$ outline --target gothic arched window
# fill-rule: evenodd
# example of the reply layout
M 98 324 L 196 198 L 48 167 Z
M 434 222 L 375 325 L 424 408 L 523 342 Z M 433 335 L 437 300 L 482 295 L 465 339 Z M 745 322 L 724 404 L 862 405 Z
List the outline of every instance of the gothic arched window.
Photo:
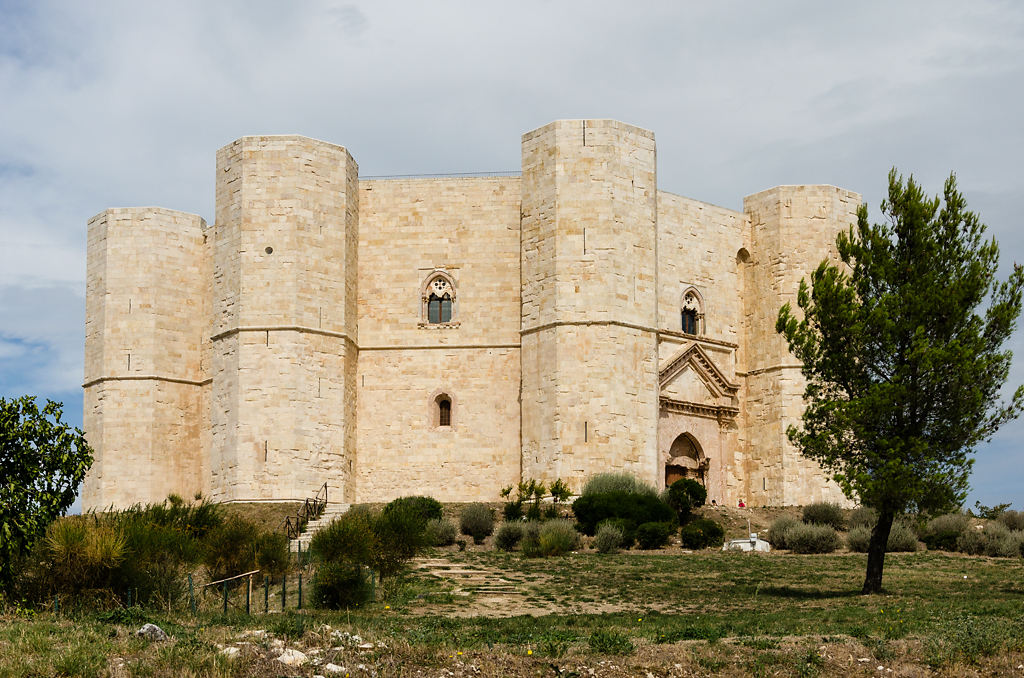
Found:
M 703 321 L 704 317 L 703 302 L 699 294 L 695 289 L 691 288 L 684 293 L 681 310 L 681 329 L 683 333 L 695 335 L 703 334 Z
M 423 312 L 423 322 L 430 324 L 448 324 L 453 322 L 455 302 L 455 288 L 453 280 L 446 274 L 441 272 L 435 272 L 428 280 L 422 292 Z

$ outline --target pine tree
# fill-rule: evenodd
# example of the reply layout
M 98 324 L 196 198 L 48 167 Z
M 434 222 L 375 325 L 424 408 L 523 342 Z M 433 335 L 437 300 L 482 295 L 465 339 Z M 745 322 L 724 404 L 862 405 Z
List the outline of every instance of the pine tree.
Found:
M 886 546 L 894 518 L 906 510 L 933 512 L 959 505 L 965 498 L 975 449 L 1005 423 L 1018 416 L 1024 403 L 1024 387 L 1018 388 L 1008 403 L 1000 401 L 1000 390 L 1008 376 L 1012 353 L 1001 348 L 1013 331 L 1021 309 L 1024 270 L 1016 263 L 1007 281 L 996 281 L 999 251 L 995 240 L 984 238 L 985 227 L 967 207 L 952 174 L 946 182 L 943 197 L 928 198 L 912 176 L 905 181 L 895 170 L 890 171 L 888 196 L 881 206 L 888 223 L 870 225 L 864 204 L 859 208 L 857 224 L 836 238 L 842 267 L 825 261 L 800 285 L 798 299 L 802 320 L 787 304 L 781 308 L 775 329 L 786 337 L 791 352 L 803 362 L 806 407 L 801 426 L 788 429 L 790 440 L 807 456 L 832 473 L 847 497 L 878 510 L 878 521 L 872 531 L 863 594 L 880 592 Z

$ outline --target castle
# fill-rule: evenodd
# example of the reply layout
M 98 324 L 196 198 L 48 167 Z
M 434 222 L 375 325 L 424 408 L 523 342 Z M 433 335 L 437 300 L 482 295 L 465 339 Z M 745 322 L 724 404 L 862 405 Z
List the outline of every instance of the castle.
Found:
M 302 499 L 327 482 L 332 502 L 382 501 L 409 494 L 429 494 L 443 501 L 497 500 L 501 488 L 526 478 L 565 479 L 576 491 L 593 472 L 627 470 L 661 487 L 680 477 L 698 478 L 718 504 L 780 505 L 842 499 L 837 485 L 787 441 L 786 427 L 800 420 L 804 384 L 799 366 L 774 328 L 779 307 L 795 298 L 799 281 L 834 251 L 835 234 L 855 221 L 860 195 L 828 185 L 779 186 L 746 197 L 739 212 L 658 190 L 654 133 L 612 120 L 559 120 L 522 136 L 522 175 L 360 180 L 356 162 L 344 147 L 299 136 L 246 136 L 217 151 L 215 225 L 193 215 L 160 208 L 111 208 L 89 220 L 88 239 L 84 429 L 97 455 L 82 492 L 84 508 L 163 500 L 171 491 L 187 496 L 199 491 L 216 500 Z

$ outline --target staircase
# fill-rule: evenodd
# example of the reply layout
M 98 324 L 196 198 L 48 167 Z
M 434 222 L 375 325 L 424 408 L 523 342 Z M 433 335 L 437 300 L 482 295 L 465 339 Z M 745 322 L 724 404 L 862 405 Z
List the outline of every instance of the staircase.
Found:
M 350 504 L 344 503 L 328 503 L 318 518 L 307 523 L 303 532 L 299 534 L 297 538 L 289 540 L 289 550 L 294 553 L 298 552 L 300 543 L 303 554 L 308 551 L 309 544 L 316 532 L 336 518 L 348 511 Z

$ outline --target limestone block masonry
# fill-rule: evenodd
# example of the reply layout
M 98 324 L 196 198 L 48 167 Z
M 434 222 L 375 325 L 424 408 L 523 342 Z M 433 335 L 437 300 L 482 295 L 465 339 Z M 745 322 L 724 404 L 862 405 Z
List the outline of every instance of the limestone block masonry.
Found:
M 244 136 L 216 153 L 216 222 L 161 208 L 110 208 L 88 222 L 84 427 L 97 455 L 82 492 L 86 510 L 202 493 L 217 500 L 296 500 L 327 483 L 331 502 L 351 504 L 425 493 L 444 501 L 497 500 L 501 489 L 525 478 L 564 479 L 577 491 L 591 473 L 623 469 L 661 487 L 683 476 L 699 479 L 718 503 L 790 504 L 843 499 L 835 483 L 790 445 L 784 431 L 801 417 L 803 383 L 798 364 L 773 330 L 778 308 L 795 297 L 799 280 L 834 252 L 835 234 L 854 222 L 860 195 L 828 185 L 780 186 L 746 197 L 741 213 L 658 190 L 655 134 L 612 120 L 562 120 L 522 135 L 522 175 L 360 180 L 356 162 L 342 146 L 297 136 Z

